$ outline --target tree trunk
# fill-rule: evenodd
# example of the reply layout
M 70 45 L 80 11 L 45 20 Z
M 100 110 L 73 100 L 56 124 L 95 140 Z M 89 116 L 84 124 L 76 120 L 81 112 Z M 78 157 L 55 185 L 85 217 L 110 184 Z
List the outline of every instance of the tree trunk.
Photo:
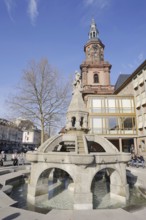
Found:
M 42 118 L 41 123 L 41 144 L 43 144 L 45 135 L 44 132 L 44 120 Z

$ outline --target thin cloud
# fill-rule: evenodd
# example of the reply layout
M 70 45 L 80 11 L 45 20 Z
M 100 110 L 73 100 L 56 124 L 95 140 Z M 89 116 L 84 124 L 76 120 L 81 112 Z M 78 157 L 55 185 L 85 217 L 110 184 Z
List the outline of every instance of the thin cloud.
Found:
M 12 10 L 13 10 L 15 5 L 15 1 L 13 0 L 4 0 L 8 13 L 9 16 L 12 21 L 14 21 L 12 14 Z
M 39 13 L 38 12 L 38 0 L 29 0 L 28 7 L 28 13 L 30 17 L 31 21 L 32 24 L 35 25 L 35 22 L 37 17 Z
M 130 63 L 126 65 L 128 66 L 128 67 L 132 69 L 134 68 L 134 65 Z
M 40 0 L 28 0 L 26 1 L 27 5 L 27 11 L 31 21 L 32 25 L 35 25 L 35 22 L 37 17 L 39 13 L 38 12 L 38 1 Z M 18 0 L 4 0 L 4 2 L 6 6 L 8 14 L 11 20 L 14 21 L 12 14 L 12 10 L 13 11 L 15 7 L 19 2 Z
M 83 0 L 85 6 L 88 7 L 95 7 L 99 9 L 103 9 L 109 6 L 110 2 L 110 0 Z
M 133 63 L 133 67 L 136 67 L 143 61 L 144 57 L 143 53 L 141 52 L 137 57 Z
M 89 22 L 91 19 L 92 18 L 99 20 L 101 19 L 105 12 L 107 10 L 111 7 L 112 1 L 110 0 L 82 0 L 82 8 L 81 8 L 83 12 L 81 13 L 83 14 L 81 20 L 81 22 L 83 26 L 87 26 L 88 25 L 89 27 Z
M 139 66 L 142 62 L 144 59 L 144 54 L 141 52 L 134 61 L 126 65 L 124 64 L 122 64 L 123 68 L 126 69 L 128 68 L 133 69 L 137 68 L 137 66 Z
M 141 52 L 138 56 L 138 61 L 140 61 L 141 62 L 144 58 L 143 52 L 142 54 Z

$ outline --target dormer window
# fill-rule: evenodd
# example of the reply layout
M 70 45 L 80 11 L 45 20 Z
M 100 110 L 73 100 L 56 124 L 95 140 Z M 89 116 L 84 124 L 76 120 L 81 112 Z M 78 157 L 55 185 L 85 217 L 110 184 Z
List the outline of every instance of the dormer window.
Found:
M 99 78 L 97 73 L 95 74 L 94 75 L 94 81 L 93 79 L 94 83 L 99 83 Z

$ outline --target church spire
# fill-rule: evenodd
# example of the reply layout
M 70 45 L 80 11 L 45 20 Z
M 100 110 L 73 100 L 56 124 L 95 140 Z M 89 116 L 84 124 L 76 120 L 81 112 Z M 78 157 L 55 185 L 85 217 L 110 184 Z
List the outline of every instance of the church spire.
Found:
M 92 19 L 90 27 L 89 36 L 89 40 L 97 38 L 95 39 L 98 39 L 98 34 L 99 34 L 98 30 L 96 26 L 95 20 L 93 19 Z

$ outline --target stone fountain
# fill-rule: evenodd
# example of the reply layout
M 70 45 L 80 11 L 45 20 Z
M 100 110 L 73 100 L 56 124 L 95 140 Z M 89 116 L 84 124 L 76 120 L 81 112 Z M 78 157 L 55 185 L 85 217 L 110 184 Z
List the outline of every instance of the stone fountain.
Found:
M 73 207 L 75 209 L 93 209 L 93 196 L 91 190 L 92 181 L 97 173 L 102 170 L 106 170 L 110 180 L 110 196 L 123 202 L 126 203 L 129 197 L 129 187 L 126 178 L 126 165 L 130 158 L 130 153 L 120 153 L 115 146 L 105 138 L 101 136 L 88 133 L 90 129 L 88 126 L 88 111 L 83 100 L 82 95 L 81 78 L 80 73 L 76 72 L 76 76 L 73 85 L 73 93 L 70 105 L 69 105 L 67 113 L 67 120 L 65 130 L 65 132 L 57 135 L 50 138 L 39 147 L 37 151 L 26 153 L 27 160 L 31 162 L 31 172 L 28 187 L 27 200 L 34 205 L 37 202 L 42 202 L 47 199 L 49 199 L 48 194 L 48 179 L 50 175 L 54 175 L 55 169 L 60 169 L 68 173 L 72 180 L 74 202 Z M 40 180 L 42 176 L 44 177 Z

